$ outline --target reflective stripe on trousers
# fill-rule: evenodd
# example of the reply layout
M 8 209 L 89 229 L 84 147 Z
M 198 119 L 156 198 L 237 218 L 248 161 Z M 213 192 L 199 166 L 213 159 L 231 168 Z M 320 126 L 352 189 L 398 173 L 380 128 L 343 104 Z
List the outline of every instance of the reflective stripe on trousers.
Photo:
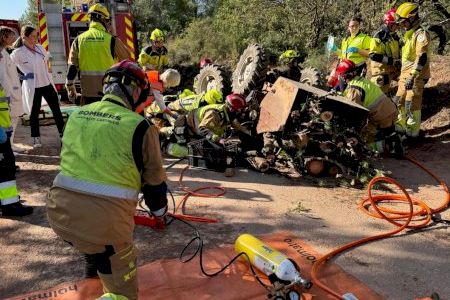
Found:
M 59 173 L 54 180 L 53 185 L 59 187 L 69 190 L 89 194 L 95 196 L 111 197 L 129 200 L 137 200 L 139 191 L 132 189 L 123 187 L 119 187 L 103 184 L 89 182 L 79 179 L 64 175 Z
M 19 202 L 19 198 L 16 184 L 16 180 L 10 180 L 12 181 L 8 181 L 0 183 L 0 204 L 2 205 L 6 205 L 14 203 Z

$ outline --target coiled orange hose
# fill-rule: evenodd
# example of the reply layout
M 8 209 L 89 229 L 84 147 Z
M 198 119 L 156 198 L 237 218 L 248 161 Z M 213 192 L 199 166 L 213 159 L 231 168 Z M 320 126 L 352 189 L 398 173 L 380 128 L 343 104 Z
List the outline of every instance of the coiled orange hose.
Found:
M 179 184 L 181 189 L 186 193 L 180 201 L 176 204 L 175 213 L 181 208 L 184 209 L 186 202 L 190 196 L 214 198 L 223 196 L 225 193 L 225 189 L 222 187 L 210 186 L 202 187 L 191 190 L 188 187 L 184 186 L 182 182 L 184 174 L 189 168 L 187 165 L 182 171 L 179 178 Z M 210 218 L 198 217 L 190 215 L 180 214 L 176 214 L 175 216 L 183 220 L 188 221 L 207 223 L 215 223 L 219 220 Z M 205 190 L 216 190 L 220 191 L 216 193 L 199 193 Z
M 398 228 L 385 233 L 368 237 L 349 243 L 334 250 L 328 253 L 315 262 L 311 271 L 311 276 L 312 280 L 315 285 L 338 299 L 344 299 L 339 293 L 331 289 L 320 281 L 317 274 L 321 266 L 336 255 L 355 247 L 360 246 L 369 242 L 386 238 L 400 232 L 406 228 L 422 228 L 427 226 L 431 220 L 432 214 L 440 212 L 444 210 L 449 206 L 450 200 L 450 193 L 447 184 L 414 158 L 410 156 L 406 156 L 407 159 L 423 170 L 436 180 L 442 187 L 446 194 L 444 200 L 441 205 L 436 208 L 431 208 L 425 204 L 422 200 L 411 197 L 402 185 L 392 178 L 379 176 L 372 179 L 369 183 L 367 190 L 367 195 L 360 203 L 358 207 L 370 216 L 386 220 Z M 403 194 L 396 194 L 372 195 L 372 188 L 376 182 L 383 182 L 395 185 L 401 190 Z M 400 211 L 377 206 L 378 202 L 407 202 L 409 206 L 409 211 Z M 414 224 L 410 224 L 414 217 Z M 420 208 L 414 210 L 415 206 Z M 374 211 L 369 211 L 371 207 Z

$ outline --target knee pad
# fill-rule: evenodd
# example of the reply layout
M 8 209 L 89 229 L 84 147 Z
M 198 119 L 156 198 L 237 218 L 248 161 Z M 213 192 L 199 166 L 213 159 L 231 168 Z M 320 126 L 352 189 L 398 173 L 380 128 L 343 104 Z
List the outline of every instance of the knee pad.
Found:
M 93 254 L 87 254 L 85 255 L 86 263 L 90 265 L 95 267 L 98 271 L 99 272 L 103 274 L 112 274 L 111 268 L 110 257 L 111 256 L 115 254 L 113 247 L 110 245 L 106 245 L 105 248 L 105 252 Z

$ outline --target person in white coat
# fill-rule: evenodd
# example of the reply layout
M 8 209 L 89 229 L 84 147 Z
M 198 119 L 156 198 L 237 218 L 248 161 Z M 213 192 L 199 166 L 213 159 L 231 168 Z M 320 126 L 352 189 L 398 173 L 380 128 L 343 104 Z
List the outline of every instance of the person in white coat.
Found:
M 12 60 L 23 74 L 22 92 L 23 96 L 23 106 L 24 112 L 30 115 L 30 119 L 31 135 L 33 139 L 33 144 L 34 148 L 42 146 L 40 137 L 39 122 L 39 112 L 41 107 L 42 97 L 46 100 L 53 114 L 60 136 L 62 136 L 64 125 L 64 120 L 60 110 L 58 97 L 48 66 L 49 55 L 46 51 L 38 42 L 38 33 L 36 29 L 28 25 L 21 27 L 21 36 L 14 46 L 16 48 L 11 55 Z
M 16 39 L 16 34 L 14 30 L 5 26 L 0 26 L 0 56 L 2 59 L 0 62 L 3 72 L 3 87 L 5 90 L 6 94 L 10 99 L 11 119 L 12 127 L 11 142 L 13 142 L 14 133 L 17 125 L 18 118 L 23 114 L 21 85 L 16 65 L 12 61 L 9 54 L 14 49 L 10 48 Z

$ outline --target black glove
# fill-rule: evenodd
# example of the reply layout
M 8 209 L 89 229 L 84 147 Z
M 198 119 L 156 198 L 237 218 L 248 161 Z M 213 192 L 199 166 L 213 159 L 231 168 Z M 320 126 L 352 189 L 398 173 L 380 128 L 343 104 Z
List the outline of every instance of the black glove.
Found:
M 394 68 L 399 69 L 401 69 L 402 64 L 400 59 L 395 59 L 393 62 L 393 64 Z
M 410 78 L 406 79 L 405 84 L 405 89 L 408 90 L 412 90 L 414 85 L 414 77 L 408 77 Z
M 146 184 L 141 189 L 144 196 L 145 202 L 147 206 L 150 210 L 155 216 L 160 217 L 164 216 L 167 211 L 167 186 L 165 182 L 163 182 L 160 184 L 155 186 L 151 186 Z

